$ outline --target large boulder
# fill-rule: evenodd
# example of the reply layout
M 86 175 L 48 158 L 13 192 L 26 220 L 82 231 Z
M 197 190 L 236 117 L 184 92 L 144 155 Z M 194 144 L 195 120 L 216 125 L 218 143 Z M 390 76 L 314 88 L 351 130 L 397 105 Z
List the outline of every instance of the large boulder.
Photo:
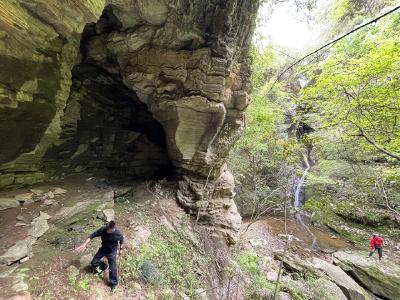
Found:
M 343 252 L 336 252 L 334 255 L 334 263 L 353 276 L 365 287 L 377 296 L 395 300 L 400 298 L 400 266 L 396 263 L 390 260 L 386 259 L 379 261 L 372 258 L 367 258 L 363 256 L 355 254 Z
M 51 216 L 41 211 L 40 212 L 39 216 L 33 219 L 31 223 L 30 227 L 28 231 L 28 235 L 35 238 L 39 238 L 40 237 L 50 228 L 47 222 L 51 217 Z
M 114 192 L 110 189 L 104 193 L 100 193 L 91 195 L 90 201 L 81 201 L 76 203 L 71 206 L 66 206 L 62 208 L 52 217 L 52 221 L 57 224 L 62 224 L 69 225 L 74 223 L 87 217 L 96 217 L 97 213 L 104 210 L 111 209 L 114 205 Z
M 353 300 L 371 300 L 373 299 L 364 288 L 363 288 L 339 267 L 325 261 L 321 259 L 314 257 L 312 260 L 313 265 L 316 269 L 320 270 L 326 274 L 329 278 L 331 280 L 341 289 L 348 299 Z
M 325 278 L 318 278 L 317 280 L 313 281 L 310 285 L 313 295 L 313 300 L 322 300 L 320 299 L 329 300 L 347 300 L 347 298 L 340 288 L 333 282 Z

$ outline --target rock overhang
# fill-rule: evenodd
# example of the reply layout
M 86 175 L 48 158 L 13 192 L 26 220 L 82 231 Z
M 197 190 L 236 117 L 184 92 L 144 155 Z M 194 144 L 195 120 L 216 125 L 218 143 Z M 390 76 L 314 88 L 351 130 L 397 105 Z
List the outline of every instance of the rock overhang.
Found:
M 129 91 L 143 104 L 154 119 L 163 127 L 168 158 L 176 170 L 180 183 L 179 202 L 191 212 L 211 224 L 210 229 L 222 232 L 233 241 L 241 221 L 233 200 L 234 183 L 225 164 L 225 159 L 243 127 L 243 113 L 249 102 L 249 68 L 247 64 L 247 51 L 259 1 L 191 1 L 149 0 L 126 1 L 120 0 L 99 1 L 91 4 L 82 2 L 74 8 L 66 7 L 67 16 L 51 18 L 65 4 L 58 1 L 45 2 L 37 0 L 28 4 L 23 1 L 21 8 L 28 12 L 26 20 L 33 18 L 40 26 L 45 27 L 51 36 L 60 40 L 58 47 L 53 47 L 60 68 L 55 68 L 60 74 L 59 87 L 54 98 L 54 115 L 30 152 L 18 154 L 16 158 L 1 165 L 0 185 L 28 184 L 56 177 L 56 173 L 49 174 L 48 169 L 58 164 L 53 155 L 63 155 L 64 163 L 75 173 L 83 170 L 69 161 L 80 157 L 87 161 L 85 154 L 92 147 L 87 134 L 79 136 L 79 130 L 75 130 L 88 119 L 91 110 L 81 111 L 86 99 L 77 97 L 76 92 L 79 88 L 71 70 L 90 65 L 107 77 L 119 79 L 118 85 Z M 75 148 L 72 154 L 60 149 L 72 141 Z M 35 45 L 47 40 L 38 34 L 32 38 Z M 33 74 L 29 86 L 34 87 L 35 78 Z M 72 20 L 75 13 L 79 18 L 75 25 Z M 129 165 L 125 168 L 139 169 L 137 165 Z M 22 31 L 19 35 L 27 37 L 28 31 Z M 101 154 L 107 153 L 107 149 L 101 149 Z M 19 7 L 7 7 L 10 11 Z M 114 138 L 111 133 L 106 140 Z M 100 143 L 96 139 L 94 148 Z M 90 136 L 92 142 L 97 136 Z M 85 80 L 78 83 L 84 86 Z M 101 6 L 103 10 L 99 18 Z M 94 151 L 95 155 L 103 157 Z

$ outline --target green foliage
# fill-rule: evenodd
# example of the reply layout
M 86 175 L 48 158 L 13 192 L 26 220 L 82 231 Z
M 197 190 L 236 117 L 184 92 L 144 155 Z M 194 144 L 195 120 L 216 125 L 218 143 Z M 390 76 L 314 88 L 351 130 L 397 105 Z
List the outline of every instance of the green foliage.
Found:
M 88 275 L 86 275 L 78 281 L 76 286 L 80 289 L 85 290 L 85 291 L 89 289 L 90 285 L 90 277 L 89 279 Z
M 237 184 L 237 195 L 236 199 L 240 212 L 246 216 L 253 216 L 264 211 L 282 204 L 282 198 L 286 196 L 286 191 L 292 187 L 291 176 L 294 167 L 298 161 L 298 156 L 302 148 L 294 137 L 289 137 L 287 131 L 290 126 L 285 111 L 291 108 L 290 102 L 287 98 L 289 95 L 284 84 L 276 81 L 274 77 L 278 71 L 279 65 L 275 58 L 275 53 L 269 48 L 263 51 L 253 47 L 251 51 L 252 63 L 252 100 L 246 111 L 246 128 L 232 152 L 228 163 L 234 174 Z
M 195 291 L 200 285 L 193 269 L 194 259 L 191 255 L 189 245 L 181 240 L 171 232 L 165 229 L 160 236 L 151 235 L 149 242 L 142 245 L 136 255 L 130 255 L 126 257 L 123 263 L 123 270 L 122 274 L 125 281 L 138 280 L 142 279 L 151 285 L 156 287 L 173 286 L 189 295 L 193 295 Z
M 238 257 L 235 259 L 242 270 L 250 279 L 250 285 L 247 291 L 249 295 L 254 294 L 255 291 L 265 289 L 273 290 L 274 286 L 273 284 L 267 281 L 267 280 L 261 272 L 259 268 L 259 263 L 258 259 L 257 254 L 252 251 L 244 251 L 238 254 Z
M 291 283 L 294 283 L 292 282 L 287 282 L 283 281 L 281 284 L 280 289 L 287 292 L 291 295 L 294 300 L 308 300 L 309 298 L 304 294 L 303 290 L 299 288 L 299 287 Z
M 18 281 L 23 281 L 28 277 L 30 276 L 26 273 L 30 270 L 27 268 L 21 268 L 17 270 L 16 277 Z
M 68 274 L 68 282 L 71 286 L 75 286 L 75 285 L 77 281 L 77 277 L 78 275 L 76 273 L 72 272 Z
M 156 286 L 160 283 L 161 279 L 161 277 L 157 269 L 154 264 L 150 261 L 148 260 L 144 260 L 141 266 L 141 272 L 142 276 L 145 281 L 146 282 Z
M 90 282 L 91 280 L 87 274 L 83 276 L 79 279 L 79 273 L 71 272 L 68 275 L 68 281 L 69 285 L 75 288 L 87 291 L 90 287 Z
M 394 159 L 388 153 L 398 156 L 400 147 L 400 123 L 398 119 L 400 112 L 400 83 L 398 69 L 400 62 L 400 38 L 397 33 L 400 29 L 400 15 L 393 15 L 388 17 L 370 30 L 363 30 L 338 43 L 331 52 L 329 58 L 320 65 L 321 72 L 311 75 L 315 83 L 302 91 L 301 103 L 309 113 L 308 122 L 315 128 L 332 128 L 329 132 L 330 138 L 334 137 L 338 140 L 347 141 L 357 140 L 362 150 L 383 155 L 389 160 Z

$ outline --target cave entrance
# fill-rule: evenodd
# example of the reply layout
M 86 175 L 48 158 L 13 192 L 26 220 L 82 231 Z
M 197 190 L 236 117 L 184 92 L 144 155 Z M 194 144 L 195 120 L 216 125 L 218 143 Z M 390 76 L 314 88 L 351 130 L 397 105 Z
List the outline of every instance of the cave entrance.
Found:
M 114 178 L 138 178 L 143 179 L 171 177 L 174 169 L 168 157 L 165 134 L 161 124 L 155 120 L 145 104 L 140 101 L 134 92 L 126 87 L 119 76 L 112 74 L 97 66 L 86 62 L 82 62 L 73 68 L 73 82 L 62 122 L 61 142 L 57 147 L 53 147 L 47 154 L 46 163 L 56 178 L 61 173 L 68 174 L 86 171 L 93 174 L 100 174 Z

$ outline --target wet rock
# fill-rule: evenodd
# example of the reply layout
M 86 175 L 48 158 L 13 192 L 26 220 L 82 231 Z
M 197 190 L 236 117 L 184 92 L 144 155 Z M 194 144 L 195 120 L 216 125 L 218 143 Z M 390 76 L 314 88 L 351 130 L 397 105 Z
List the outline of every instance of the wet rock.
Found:
M 312 290 L 314 300 L 329 299 L 343 300 L 347 300 L 347 298 L 342 291 L 336 284 L 329 280 L 324 278 L 318 278 L 318 279 L 311 283 L 310 286 Z
M 29 256 L 30 258 L 32 255 L 32 246 L 36 240 L 35 238 L 29 237 L 27 239 L 21 240 L 17 242 L 12 246 L 1 256 L 0 257 L 0 263 L 6 264 L 9 265 L 20 260 L 25 257 Z
M 367 258 L 360 255 L 343 252 L 336 252 L 334 255 L 334 263 L 353 276 L 372 292 L 376 295 L 389 299 L 399 299 L 400 293 L 400 269 L 399 265 L 392 261 L 386 260 L 379 261 L 372 258 Z
M 20 202 L 13 198 L 0 198 L 0 211 L 3 210 L 7 209 L 12 208 L 18 207 L 20 204 Z
M 372 297 L 359 285 L 348 275 L 339 267 L 329 263 L 325 261 L 314 257 L 312 260 L 314 267 L 324 272 L 328 277 L 332 281 L 341 288 L 347 298 L 351 300 L 372 300 Z

